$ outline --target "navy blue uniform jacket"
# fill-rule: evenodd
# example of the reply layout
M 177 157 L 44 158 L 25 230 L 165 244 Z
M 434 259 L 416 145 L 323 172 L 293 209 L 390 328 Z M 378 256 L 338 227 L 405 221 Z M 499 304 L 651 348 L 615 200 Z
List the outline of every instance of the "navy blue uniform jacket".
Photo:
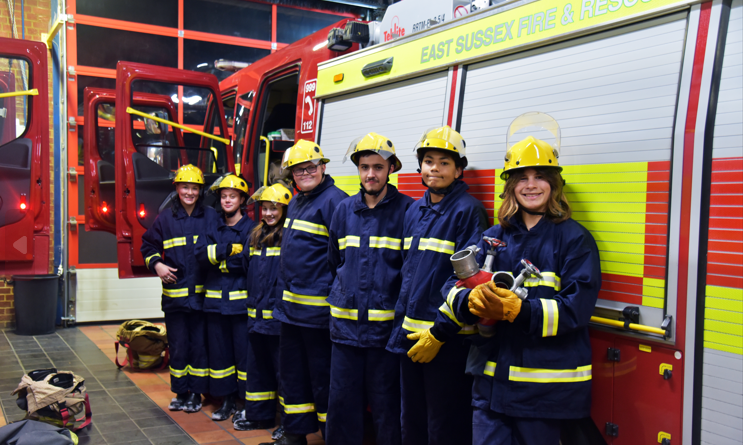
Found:
M 190 217 L 180 204 L 176 205 L 177 210 L 175 215 L 170 207 L 158 215 L 153 224 L 143 235 L 141 251 L 148 269 L 156 274 L 154 266 L 159 262 L 176 269 L 176 283 L 162 283 L 162 311 L 167 312 L 202 310 L 206 274 L 206 269 L 201 266 L 195 257 L 195 246 L 199 237 L 205 234 L 208 227 L 218 224 L 219 218 L 214 208 L 202 206 L 199 200 Z
M 196 248 L 196 255 L 202 266 L 208 271 L 205 283 L 205 298 L 203 308 L 203 312 L 218 313 L 225 315 L 236 315 L 245 314 L 248 295 L 246 277 L 243 267 L 242 254 L 230 256 L 233 244 L 247 245 L 250 232 L 256 223 L 244 213 L 242 218 L 233 226 L 228 226 L 221 216 L 217 224 L 209 227 L 205 236 L 199 238 Z
M 285 287 L 274 311 L 274 317 L 283 322 L 304 327 L 328 329 L 329 323 L 329 304 L 327 300 L 333 280 L 327 258 L 329 235 L 329 228 L 336 206 L 349 195 L 334 185 L 334 181 L 329 175 L 325 175 L 323 180 L 315 189 L 306 193 L 300 192 L 292 200 L 288 206 L 282 241 L 282 249 L 280 273 Z
M 399 295 L 403 257 L 403 229 L 405 213 L 414 200 L 398 191 L 393 185 L 389 184 L 384 198 L 372 209 L 368 207 L 361 192 L 342 201 L 336 209 L 331 226 L 328 261 L 335 278 L 328 300 L 331 314 L 330 325 L 331 339 L 336 342 L 357 347 L 385 347 L 391 331 L 395 305 Z
M 473 406 L 517 417 L 542 418 L 581 418 L 590 416 L 591 396 L 591 352 L 588 324 L 596 303 L 601 284 L 599 253 L 592 235 L 572 218 L 557 225 L 544 217 L 528 231 L 519 217 L 514 217 L 512 226 L 506 229 L 498 225 L 487 230 L 484 235 L 502 240 L 508 245 L 499 249 L 493 270 L 510 272 L 515 276 L 522 271 L 521 259 L 527 258 L 541 271 L 543 279 L 531 278 L 524 283 L 529 293 L 514 323 L 500 322 L 496 323 L 496 333 L 481 346 L 472 348 L 468 362 L 468 371 L 475 375 L 473 390 Z M 457 289 L 453 278 L 443 288 L 450 308 L 463 323 L 474 323 L 478 318 L 470 314 L 467 305 L 470 290 Z M 486 245 L 480 242 L 479 265 L 484 264 Z M 437 320 L 437 324 L 449 318 L 443 312 Z
M 274 318 L 275 303 L 282 298 L 284 287 L 283 282 L 280 277 L 280 265 L 281 247 L 268 247 L 260 245 L 258 247 L 243 251 L 244 262 L 248 277 L 248 298 L 247 302 L 248 320 L 248 332 L 269 335 L 280 335 L 280 322 Z
M 437 204 L 431 204 L 429 191 L 425 192 L 424 197 L 413 203 L 406 212 L 404 227 L 404 248 L 407 252 L 402 269 L 402 283 L 399 298 L 396 307 L 392 333 L 386 349 L 399 354 L 405 354 L 416 343 L 405 337 L 410 333 L 433 328 L 440 307 L 446 303 L 440 289 L 454 273 L 450 258 L 454 253 L 478 242 L 487 225 L 487 215 L 482 203 L 467 193 L 468 187 L 462 180 L 458 180 L 452 190 Z M 476 327 L 457 322 L 450 318 L 448 322 L 450 328 L 439 332 L 431 331 L 440 341 L 452 341 L 477 332 Z

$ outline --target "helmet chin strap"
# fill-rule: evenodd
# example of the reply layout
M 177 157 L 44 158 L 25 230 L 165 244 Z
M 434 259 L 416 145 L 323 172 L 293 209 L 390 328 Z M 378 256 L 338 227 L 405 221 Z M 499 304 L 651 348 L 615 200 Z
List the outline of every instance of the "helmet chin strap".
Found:
M 236 215 L 236 213 L 240 210 L 239 208 L 231 212 L 224 212 L 225 218 L 227 219 L 231 218 Z
M 450 185 L 446 187 L 441 189 L 437 189 L 427 186 L 427 184 L 421 178 L 421 181 L 422 185 L 428 188 L 429 192 L 435 194 L 440 195 L 444 195 L 444 196 L 452 192 L 457 183 L 461 179 L 457 178 Z
M 360 191 L 364 194 L 376 197 L 380 195 L 385 189 L 386 191 L 386 187 L 389 182 L 389 176 L 388 176 L 384 186 L 380 188 L 377 192 L 371 192 L 365 189 L 365 188 L 361 182 L 360 185 Z
M 520 206 L 520 209 L 528 214 L 538 216 L 543 216 L 547 213 L 545 212 L 536 212 L 528 209 L 522 206 Z

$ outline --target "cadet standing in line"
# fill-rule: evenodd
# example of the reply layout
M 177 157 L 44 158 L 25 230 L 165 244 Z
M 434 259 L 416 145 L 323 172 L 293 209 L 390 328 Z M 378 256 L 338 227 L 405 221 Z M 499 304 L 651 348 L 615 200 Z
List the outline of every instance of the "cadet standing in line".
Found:
M 370 405 L 379 445 L 397 445 L 401 444 L 400 427 L 400 413 L 399 358 L 385 349 L 391 331 L 395 304 L 399 294 L 401 278 L 404 213 L 414 200 L 398 192 L 397 188 L 389 183 L 389 175 L 400 170 L 402 165 L 396 156 L 392 141 L 376 133 L 370 133 L 353 141 L 343 162 L 350 158 L 358 168 L 361 187 L 359 193 L 344 200 L 336 209 L 331 226 L 328 259 L 335 280 L 328 301 L 330 305 L 330 330 L 333 346 L 326 444 L 331 445 L 361 445 L 364 436 L 363 419 L 367 398 Z
M 201 394 L 208 392 L 208 361 L 206 350 L 205 318 L 202 312 L 205 272 L 196 259 L 194 250 L 198 237 L 204 235 L 208 227 L 216 225 L 219 219 L 214 209 L 203 206 L 200 196 L 204 181 L 202 171 L 190 164 L 178 169 L 174 181 L 178 199 L 173 202 L 170 211 L 161 212 L 143 236 L 141 251 L 148 269 L 159 276 L 163 284 L 162 307 L 168 332 L 170 359 L 171 390 L 175 395 L 168 408 L 175 411 L 198 412 L 201 408 Z
M 334 181 L 325 171 L 328 160 L 323 155 L 320 147 L 312 141 L 300 140 L 284 153 L 281 170 L 292 174 L 298 193 L 289 205 L 283 235 L 280 275 L 285 287 L 281 300 L 277 301 L 274 317 L 281 321 L 280 346 L 280 384 L 285 415 L 284 436 L 275 443 L 283 445 L 306 444 L 306 435 L 321 430 L 325 435 L 332 346 L 329 331 L 329 304 L 327 300 L 333 279 L 327 260 L 329 228 L 336 206 L 348 195 L 334 185 Z
M 515 277 L 522 271 L 521 259 L 528 259 L 539 269 L 543 278 L 529 278 L 525 283 L 527 298 L 522 301 L 512 291 L 495 287 L 493 281 L 480 285 L 473 290 L 456 288 L 454 278 L 443 288 L 449 295 L 448 306 L 457 319 L 465 323 L 475 323 L 480 317 L 497 321 L 494 335 L 470 355 L 469 369 L 476 376 L 471 398 L 474 408 L 473 445 L 496 444 L 559 445 L 562 420 L 591 417 L 591 349 L 588 328 L 601 285 L 599 252 L 592 236 L 585 228 L 571 218 L 571 210 L 563 189 L 564 182 L 558 162 L 559 128 L 556 121 L 543 113 L 532 112 L 520 116 L 512 123 L 508 134 L 512 135 L 521 128 L 541 126 L 556 136 L 556 149 L 545 141 L 529 136 L 508 148 L 501 178 L 506 181 L 498 214 L 499 224 L 487 230 L 484 235 L 506 242 L 506 247 L 499 247 L 492 270 L 511 272 Z M 483 265 L 488 247 L 481 240 L 478 262 Z
M 197 258 L 208 271 L 205 287 L 206 292 L 203 310 L 206 314 L 209 364 L 209 392 L 211 396 L 223 398 L 222 405 L 211 415 L 214 421 L 227 420 L 235 411 L 236 396 L 244 393 L 246 376 L 247 328 L 246 304 L 247 300 L 247 285 L 243 267 L 241 253 L 255 224 L 243 211 L 247 198 L 248 187 L 243 178 L 230 174 L 225 177 L 212 189 L 220 198 L 221 209 L 218 223 L 208 228 L 206 235 L 198 240 L 196 251 Z
M 249 246 L 243 253 L 244 267 L 248 275 L 248 329 L 249 333 L 245 403 L 245 410 L 233 419 L 234 428 L 241 431 L 273 428 L 275 424 L 277 393 L 278 395 L 280 322 L 274 318 L 275 302 L 281 299 L 285 288 L 279 276 L 283 226 L 286 219 L 287 207 L 293 197 L 291 191 L 279 182 L 268 187 L 262 187 L 252 195 L 249 205 L 257 201 L 261 206 L 261 221 L 253 230 L 250 237 Z M 274 433 L 274 439 L 279 439 L 283 426 Z
M 469 334 L 476 334 L 476 328 L 451 320 L 442 328 L 434 329 L 434 322 L 445 300 L 440 290 L 452 273 L 450 255 L 478 242 L 487 225 L 487 217 L 483 204 L 467 193 L 468 187 L 461 179 L 467 164 L 464 141 L 460 134 L 449 127 L 445 126 L 427 131 L 415 147 L 420 167 L 423 184 L 428 188 L 423 197 L 415 202 L 406 212 L 404 228 L 404 248 L 407 252 L 403 265 L 400 297 L 396 306 L 394 325 L 387 349 L 401 355 L 402 443 L 406 445 L 445 445 L 469 443 L 472 423 L 471 394 L 472 378 L 464 374 L 469 345 L 465 340 Z

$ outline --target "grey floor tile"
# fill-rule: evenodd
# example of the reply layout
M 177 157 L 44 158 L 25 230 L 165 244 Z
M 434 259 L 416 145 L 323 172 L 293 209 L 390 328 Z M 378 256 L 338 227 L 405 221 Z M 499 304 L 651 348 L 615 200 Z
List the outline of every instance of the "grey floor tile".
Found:
M 121 404 L 122 408 L 129 414 L 134 414 L 140 410 L 149 409 L 160 409 L 156 403 L 149 401 L 141 401 L 143 402 Z
M 108 431 L 105 424 L 101 429 L 102 434 L 105 440 L 109 443 L 123 443 L 142 440 L 147 440 L 147 438 L 142 431 L 134 426 L 132 430 L 129 430 L 124 433 L 120 431 Z
M 107 389 L 121 388 L 130 387 L 135 387 L 135 385 L 132 381 L 127 379 L 128 380 L 112 381 L 101 381 L 101 384 Z
M 96 415 L 113 414 L 115 413 L 121 415 L 124 419 L 126 415 L 121 408 L 115 405 L 106 405 L 98 407 L 93 407 L 91 403 L 91 409 L 93 416 L 95 422 Z
M 197 443 L 189 436 L 185 434 L 180 436 L 174 436 L 155 438 L 150 438 L 151 442 L 155 445 L 189 445 Z
M 142 430 L 146 436 L 150 439 L 161 437 L 174 436 L 181 436 L 186 434 L 181 427 L 176 424 L 161 426 L 146 428 L 142 428 Z
M 136 420 L 143 419 L 158 417 L 165 415 L 167 415 L 166 412 L 156 405 L 155 407 L 140 408 L 140 409 L 128 411 L 127 413 L 129 417 Z
M 113 396 L 118 403 L 123 406 L 144 404 L 148 403 L 152 401 L 148 396 L 143 393 L 141 394 L 133 394 L 117 395 Z
M 124 416 L 123 418 L 119 418 L 119 420 L 114 422 L 97 423 L 97 426 L 103 434 L 114 432 L 127 432 L 139 429 L 135 423 Z
M 175 424 L 173 420 L 163 412 L 162 416 L 156 417 L 148 417 L 140 419 L 135 419 L 134 421 L 137 425 L 139 427 L 143 429 L 155 427 L 165 426 Z

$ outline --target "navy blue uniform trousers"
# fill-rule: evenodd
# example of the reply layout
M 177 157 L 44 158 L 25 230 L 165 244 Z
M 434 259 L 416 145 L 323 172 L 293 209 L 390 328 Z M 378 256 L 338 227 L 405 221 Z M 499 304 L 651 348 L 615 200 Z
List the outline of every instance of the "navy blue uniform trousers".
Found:
M 284 430 L 290 434 L 305 435 L 320 430 L 324 437 L 328 403 L 332 347 L 329 329 L 302 327 L 282 322 L 281 326 L 279 359 L 280 363 L 280 382 L 285 416 Z
M 439 445 L 468 444 L 472 442 L 472 377 L 464 373 L 469 346 L 456 339 L 444 344 L 435 358 L 429 363 L 415 363 L 405 355 L 400 356 L 402 408 L 402 443 L 406 445 Z
M 165 311 L 165 318 L 169 347 L 170 360 L 169 364 L 171 377 L 171 391 L 177 394 L 192 392 L 202 394 L 208 392 L 208 377 L 209 373 L 205 331 L 206 325 L 204 313 L 200 311 L 180 312 Z
M 381 445 L 397 445 L 401 444 L 400 423 L 400 396 L 399 375 L 400 369 L 398 356 L 381 348 L 361 348 L 333 342 L 332 359 L 326 445 L 362 445 L 364 433 L 363 416 L 367 406 L 366 399 L 370 406 L 376 432 L 376 444 Z
M 206 312 L 207 324 L 208 352 L 209 364 L 209 393 L 215 397 L 222 397 L 233 394 L 240 396 L 245 392 L 247 342 L 248 338 L 247 323 L 247 314 L 233 315 L 227 315 Z
M 278 390 L 279 368 L 279 357 L 280 339 L 279 335 L 268 335 L 257 333 L 248 334 L 249 341 L 247 347 L 247 377 L 245 397 L 245 419 L 251 421 L 275 420 L 276 412 L 276 402 Z
M 557 419 L 517 418 L 508 416 L 488 410 L 475 409 L 473 415 L 473 445 L 556 445 L 560 444 L 561 420 Z

